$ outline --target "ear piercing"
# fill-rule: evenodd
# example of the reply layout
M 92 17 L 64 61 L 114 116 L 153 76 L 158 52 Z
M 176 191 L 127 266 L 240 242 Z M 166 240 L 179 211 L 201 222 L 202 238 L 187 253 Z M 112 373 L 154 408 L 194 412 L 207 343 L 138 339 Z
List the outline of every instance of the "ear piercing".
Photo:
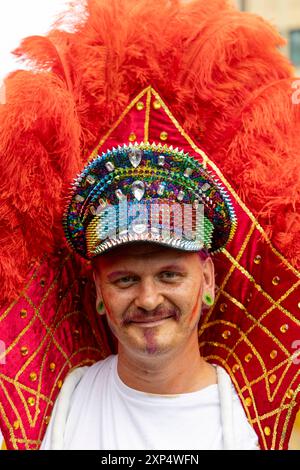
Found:
M 103 301 L 100 301 L 98 305 L 97 306 L 97 311 L 100 315 L 102 313 L 104 308 L 104 304 Z
M 209 293 L 205 293 L 204 296 L 204 302 L 209 306 L 213 305 L 213 303 L 214 301 L 212 297 Z

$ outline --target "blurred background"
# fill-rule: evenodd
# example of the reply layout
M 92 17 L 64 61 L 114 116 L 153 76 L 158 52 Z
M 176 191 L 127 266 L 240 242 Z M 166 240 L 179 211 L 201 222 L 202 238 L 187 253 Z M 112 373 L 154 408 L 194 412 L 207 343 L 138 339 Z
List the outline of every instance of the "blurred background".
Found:
M 281 34 L 287 41 L 287 45 L 283 48 L 283 52 L 288 56 L 296 68 L 296 75 L 300 77 L 300 0 L 235 0 L 235 3 L 240 10 L 259 14 L 265 18 L 278 28 Z
M 20 40 L 27 35 L 40 34 L 46 33 L 58 14 L 65 10 L 69 0 L 11 0 L 7 1 L 1 0 L 0 5 L 0 81 L 7 72 L 16 68 L 17 64 L 14 58 L 10 53 L 14 48 L 18 46 Z M 300 0 L 232 0 L 239 9 L 259 14 L 276 26 L 288 42 L 283 51 L 290 59 L 294 64 L 296 68 L 296 73 L 300 78 Z
M 0 3 L 0 85 L 3 78 L 7 73 L 17 68 L 18 64 L 11 54 L 12 50 L 17 47 L 21 39 L 29 35 L 44 34 L 48 31 L 58 14 L 65 10 L 69 0 L 12 0 L 6 1 L 2 0 Z M 232 0 L 239 9 L 261 15 L 278 28 L 282 35 L 286 38 L 287 42 L 286 46 L 282 49 L 284 54 L 289 57 L 291 61 L 295 66 L 295 75 L 300 76 L 300 0 Z M 300 449 L 300 412 L 295 426 L 290 443 L 291 449 Z M 0 430 L 0 449 L 2 442 Z
M 0 82 L 9 71 L 16 69 L 19 65 L 11 53 L 19 44 L 20 40 L 26 36 L 43 34 L 47 33 L 58 14 L 65 10 L 68 0 L 0 0 Z

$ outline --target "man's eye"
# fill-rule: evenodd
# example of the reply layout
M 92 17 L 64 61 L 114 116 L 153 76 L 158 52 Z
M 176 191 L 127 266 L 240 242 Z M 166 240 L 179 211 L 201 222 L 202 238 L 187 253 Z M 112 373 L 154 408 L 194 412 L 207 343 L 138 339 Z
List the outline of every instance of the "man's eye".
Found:
M 133 276 L 125 276 L 116 280 L 117 283 L 126 283 L 133 282 L 137 279 Z
M 174 279 L 178 277 L 179 275 L 179 273 L 175 272 L 163 272 L 162 274 L 162 278 L 163 277 L 167 279 Z

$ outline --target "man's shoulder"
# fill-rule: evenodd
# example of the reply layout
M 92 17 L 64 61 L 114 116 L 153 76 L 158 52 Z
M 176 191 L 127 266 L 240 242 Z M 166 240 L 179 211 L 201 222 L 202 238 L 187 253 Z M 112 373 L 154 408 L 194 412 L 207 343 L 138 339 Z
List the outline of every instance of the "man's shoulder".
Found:
M 88 366 L 79 367 L 72 370 L 66 377 L 63 387 L 64 389 L 65 384 L 72 380 L 76 377 L 78 377 L 76 386 L 83 382 L 92 380 L 101 373 L 111 369 L 112 366 L 117 359 L 117 355 L 109 355 L 109 356 Z
M 95 363 L 90 366 L 86 366 L 78 367 L 69 372 L 64 381 L 63 385 L 57 398 L 54 407 L 49 425 L 42 443 L 41 449 L 64 449 L 64 434 L 68 418 L 72 410 L 74 411 L 74 401 L 75 403 L 75 410 L 78 404 L 83 402 L 83 398 L 88 396 L 88 391 L 94 388 L 92 384 L 95 384 L 97 378 L 103 378 L 103 374 L 108 371 L 117 359 L 117 355 L 111 355 L 106 358 Z

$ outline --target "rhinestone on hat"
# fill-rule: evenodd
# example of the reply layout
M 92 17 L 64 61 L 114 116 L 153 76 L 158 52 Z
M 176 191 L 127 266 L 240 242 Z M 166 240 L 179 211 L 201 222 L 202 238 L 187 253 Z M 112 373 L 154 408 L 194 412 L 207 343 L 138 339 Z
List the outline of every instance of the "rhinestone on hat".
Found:
M 128 157 L 131 163 L 134 168 L 138 167 L 141 161 L 143 153 L 141 150 L 134 148 L 132 148 L 129 152 Z
M 143 198 L 145 191 L 145 185 L 143 181 L 138 180 L 134 182 L 131 187 L 132 188 L 132 192 L 135 198 L 139 201 Z

